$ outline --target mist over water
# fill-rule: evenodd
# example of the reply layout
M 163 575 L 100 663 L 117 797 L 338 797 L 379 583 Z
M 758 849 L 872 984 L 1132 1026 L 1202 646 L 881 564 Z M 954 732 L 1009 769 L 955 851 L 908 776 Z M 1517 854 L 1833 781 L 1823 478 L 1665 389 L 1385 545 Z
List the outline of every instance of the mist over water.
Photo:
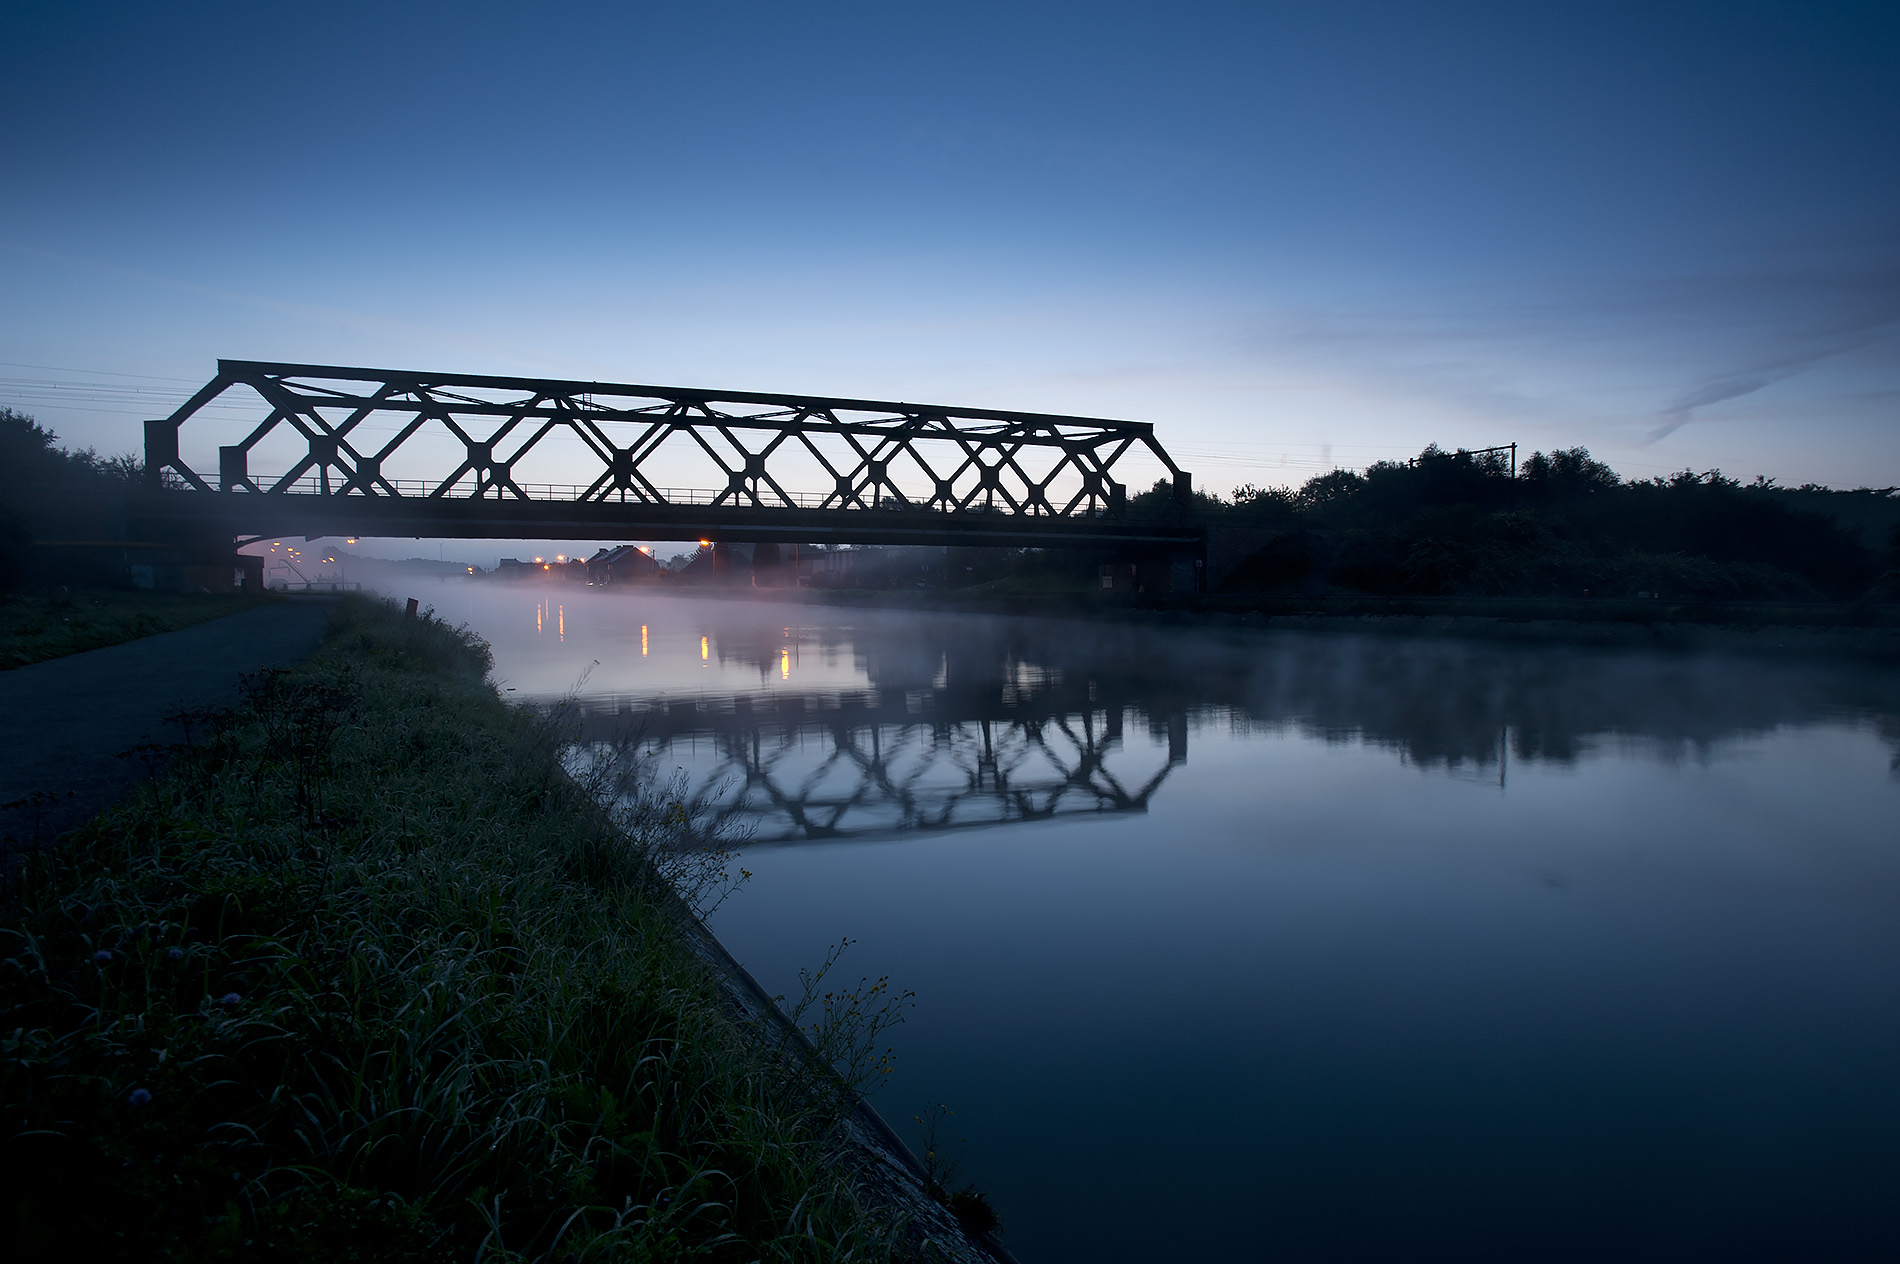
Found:
M 938 1101 L 952 1105 L 965 1179 L 990 1192 L 1023 1261 L 1195 1259 L 1891 1258 L 1900 1242 L 1900 920 L 1900 674 L 1859 664 L 1704 658 L 1451 642 L 1102 625 L 460 584 L 434 596 L 439 612 L 488 636 L 511 699 L 576 698 L 587 738 L 637 734 L 660 775 L 676 775 L 752 837 L 742 863 L 756 876 L 715 915 L 717 933 L 769 990 L 786 991 L 843 936 L 858 940 L 839 969 L 917 992 L 879 1108 L 898 1128 Z

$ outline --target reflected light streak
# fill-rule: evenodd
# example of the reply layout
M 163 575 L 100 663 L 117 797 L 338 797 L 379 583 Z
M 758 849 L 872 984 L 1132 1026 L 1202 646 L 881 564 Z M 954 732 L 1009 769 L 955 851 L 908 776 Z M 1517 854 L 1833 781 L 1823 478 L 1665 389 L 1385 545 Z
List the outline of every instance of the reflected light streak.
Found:
M 781 650 L 781 678 L 785 680 L 789 680 L 789 647 Z
M 707 636 L 702 636 L 700 646 L 702 663 L 706 663 L 709 658 L 709 644 Z
M 564 604 L 557 608 L 557 614 L 558 640 L 564 643 L 565 635 Z
M 648 625 L 641 625 L 641 655 L 643 658 L 648 656 Z

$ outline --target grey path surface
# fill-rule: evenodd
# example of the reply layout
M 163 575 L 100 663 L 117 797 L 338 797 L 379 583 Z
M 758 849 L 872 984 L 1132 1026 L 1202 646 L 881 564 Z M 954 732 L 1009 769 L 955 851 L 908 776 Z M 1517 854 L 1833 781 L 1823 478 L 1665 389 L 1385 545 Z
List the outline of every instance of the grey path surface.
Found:
M 119 755 L 143 743 L 170 744 L 183 739 L 182 729 L 164 718 L 186 708 L 227 705 L 236 699 L 239 676 L 267 667 L 291 665 L 321 644 L 331 601 L 293 598 L 183 629 L 0 673 L 0 806 L 0 846 L 0 855 L 49 841 L 91 816 L 147 774 L 144 761 Z M 51 804 L 12 806 L 38 792 L 57 796 Z

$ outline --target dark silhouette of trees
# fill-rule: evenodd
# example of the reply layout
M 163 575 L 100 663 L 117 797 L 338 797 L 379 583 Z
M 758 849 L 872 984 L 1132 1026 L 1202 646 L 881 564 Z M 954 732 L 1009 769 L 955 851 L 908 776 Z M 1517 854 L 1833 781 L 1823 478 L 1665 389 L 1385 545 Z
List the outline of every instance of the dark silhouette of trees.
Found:
M 1853 599 L 1895 565 L 1889 533 L 1900 532 L 1900 499 L 1892 489 L 1781 488 L 1765 477 L 1747 485 L 1716 470 L 1626 481 L 1582 447 L 1532 453 L 1513 475 L 1505 453 L 1448 452 L 1432 444 L 1410 461 L 1380 461 L 1361 473 L 1339 470 L 1313 476 L 1297 489 L 1242 487 L 1229 501 L 1197 494 L 1194 512 L 1207 520 L 1283 525 L 1291 534 L 1266 546 L 1275 554 L 1237 572 L 1237 584 L 1271 588 L 1294 582 L 1336 590 L 1389 594 L 1605 596 L 1659 595 L 1677 599 Z M 1167 503 L 1165 481 L 1135 500 L 1152 513 Z
M 70 450 L 60 447 L 56 433 L 38 424 L 34 418 L 9 407 L 0 407 L 0 588 L 15 589 L 33 571 L 33 539 L 44 538 L 48 522 L 58 522 L 69 529 L 56 534 L 76 534 L 86 538 L 111 538 L 118 528 L 104 524 L 116 521 L 118 492 L 141 477 L 142 465 L 135 455 L 100 457 L 94 449 Z M 75 524 L 94 524 L 96 529 L 71 530 Z M 89 579 L 100 578 L 80 564 Z
M 101 458 L 94 449 L 70 450 L 60 447 L 56 433 L 39 425 L 32 416 L 0 405 L 0 494 L 45 488 L 49 485 L 92 484 L 100 481 L 127 482 L 137 479 L 143 468 L 138 458 L 130 454 Z
M 1526 498 L 1534 503 L 1551 503 L 1589 495 L 1621 486 L 1621 479 L 1609 466 L 1592 458 L 1587 448 L 1577 447 L 1548 453 L 1536 452 L 1524 461 L 1519 472 L 1520 485 Z

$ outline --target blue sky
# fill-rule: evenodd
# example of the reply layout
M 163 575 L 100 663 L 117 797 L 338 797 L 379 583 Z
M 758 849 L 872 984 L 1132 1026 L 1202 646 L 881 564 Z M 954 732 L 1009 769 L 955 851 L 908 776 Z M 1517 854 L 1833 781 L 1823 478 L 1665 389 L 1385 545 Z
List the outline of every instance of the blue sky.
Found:
M 1900 13 L 1892 4 L 714 5 L 27 5 L 0 19 L 8 82 L 0 144 L 11 180 L 0 206 L 0 400 L 35 414 L 71 441 L 119 451 L 226 356 L 885 397 L 1147 419 L 1204 487 L 1297 482 L 1316 470 L 1448 445 L 1588 446 L 1627 475 L 1705 468 L 1846 486 L 1900 484 Z

